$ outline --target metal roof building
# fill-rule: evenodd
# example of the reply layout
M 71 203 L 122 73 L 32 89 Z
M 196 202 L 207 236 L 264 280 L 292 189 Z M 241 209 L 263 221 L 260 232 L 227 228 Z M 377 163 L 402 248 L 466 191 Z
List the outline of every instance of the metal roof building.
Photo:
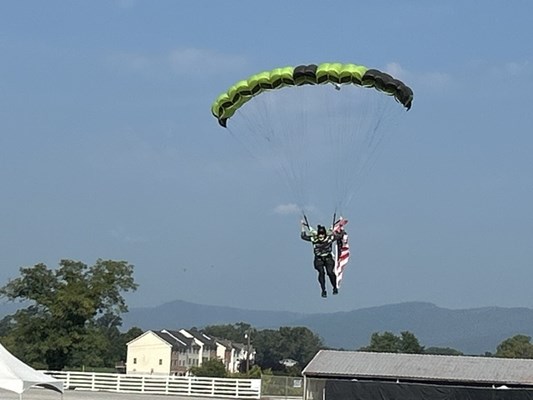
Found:
M 533 400 L 533 359 L 509 359 L 486 357 L 455 356 L 345 351 L 320 350 L 303 370 L 306 400 L 319 399 L 332 400 L 346 398 L 381 400 L 393 399 L 397 400 L 425 398 L 437 399 L 441 398 L 452 399 L 524 399 Z M 496 390 L 504 387 L 508 390 Z

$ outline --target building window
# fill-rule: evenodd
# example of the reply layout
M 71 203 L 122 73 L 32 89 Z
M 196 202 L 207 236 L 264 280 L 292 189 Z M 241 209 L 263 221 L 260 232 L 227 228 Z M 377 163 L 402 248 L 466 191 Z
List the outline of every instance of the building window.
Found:
M 137 358 L 133 358 L 133 364 L 137 364 Z
M 159 365 L 162 365 L 162 361 L 164 360 L 160 359 L 159 360 Z

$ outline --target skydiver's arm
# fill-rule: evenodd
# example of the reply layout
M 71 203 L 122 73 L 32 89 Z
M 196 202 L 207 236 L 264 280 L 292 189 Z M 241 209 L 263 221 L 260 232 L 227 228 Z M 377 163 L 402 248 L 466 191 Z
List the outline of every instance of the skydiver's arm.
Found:
M 309 236 L 303 229 L 301 233 L 301 238 L 306 241 L 311 241 L 311 236 Z
M 307 225 L 306 221 L 302 220 L 301 223 L 301 237 L 302 239 L 307 241 L 311 241 L 311 237 L 308 233 L 306 227 L 307 229 Z

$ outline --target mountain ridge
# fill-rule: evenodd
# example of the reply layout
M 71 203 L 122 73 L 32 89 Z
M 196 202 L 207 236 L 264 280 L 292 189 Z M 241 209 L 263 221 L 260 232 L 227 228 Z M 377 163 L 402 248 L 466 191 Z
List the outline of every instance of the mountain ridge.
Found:
M 517 334 L 533 336 L 533 310 L 525 307 L 505 307 L 491 306 L 466 309 L 445 309 L 428 302 L 407 302 L 329 313 L 302 313 L 298 312 L 258 310 L 212 305 L 197 304 L 181 300 L 176 300 L 153 307 L 131 308 L 129 313 L 123 314 L 123 329 L 137 326 L 144 330 L 153 330 L 177 328 L 203 327 L 207 325 L 233 324 L 240 322 L 248 323 L 258 329 L 276 329 L 282 326 L 305 326 L 321 337 L 327 347 L 354 350 L 369 344 L 371 333 L 388 331 L 397 334 L 403 331 L 408 331 L 414 334 L 424 347 L 450 347 L 461 351 L 466 354 L 478 355 L 496 351 L 496 347 L 504 340 Z

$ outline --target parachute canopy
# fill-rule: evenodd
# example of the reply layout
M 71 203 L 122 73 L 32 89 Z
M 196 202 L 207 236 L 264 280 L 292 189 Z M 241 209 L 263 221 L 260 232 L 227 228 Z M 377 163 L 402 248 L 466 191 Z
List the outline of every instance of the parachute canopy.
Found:
M 267 90 L 279 89 L 288 86 L 314 85 L 331 83 L 336 84 L 352 84 L 376 89 L 393 96 L 409 111 L 413 98 L 413 91 L 401 81 L 384 72 L 354 64 L 324 63 L 319 65 L 314 64 L 291 67 L 278 68 L 256 74 L 245 80 L 239 81 L 216 99 L 212 106 L 212 113 L 222 126 L 226 127 L 227 120 L 233 116 L 236 110 L 252 98 Z
M 390 124 L 401 114 L 410 109 L 413 101 L 413 91 L 401 81 L 386 73 L 357 64 L 325 63 L 284 67 L 258 73 L 236 83 L 218 97 L 212 105 L 211 112 L 221 126 L 226 128 L 232 136 L 241 142 L 251 155 L 263 162 L 263 167 L 276 169 L 294 195 L 290 201 L 303 213 L 319 220 L 329 219 L 333 213 L 346 214 L 343 209 L 352 198 L 375 161 L 386 136 L 391 131 Z

